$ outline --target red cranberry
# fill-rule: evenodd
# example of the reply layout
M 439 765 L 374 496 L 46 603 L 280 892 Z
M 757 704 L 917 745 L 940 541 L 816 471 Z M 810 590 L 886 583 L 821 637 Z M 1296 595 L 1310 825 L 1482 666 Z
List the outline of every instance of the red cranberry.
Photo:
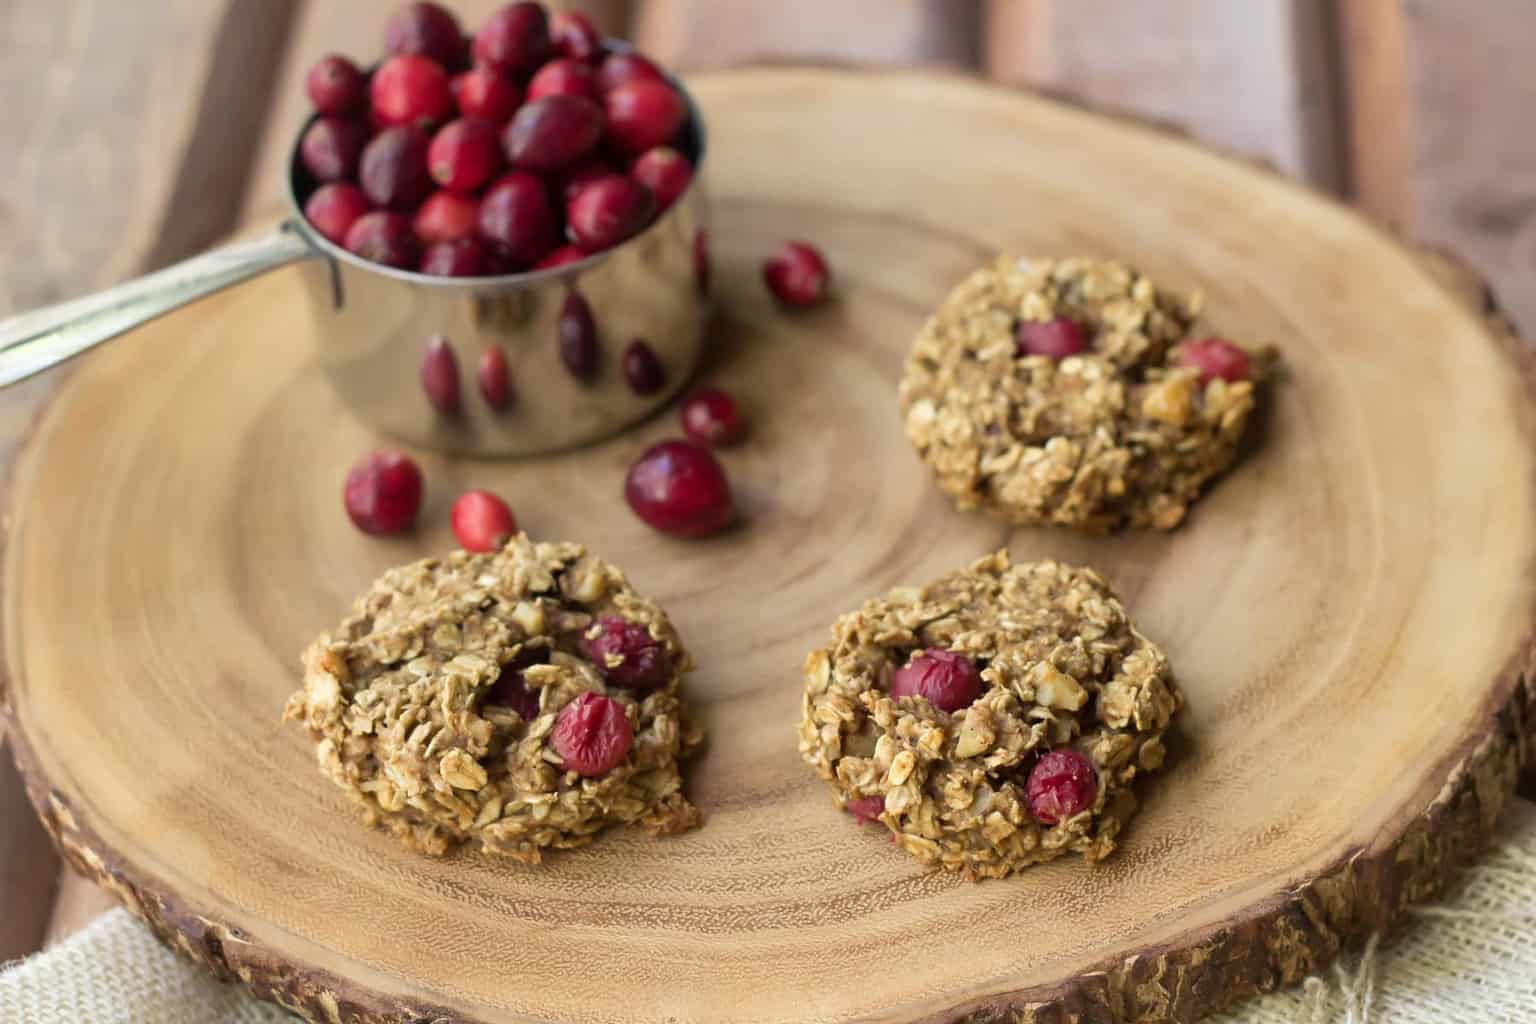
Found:
M 504 665 L 497 680 L 486 694 L 485 703 L 506 707 L 516 711 L 527 723 L 539 715 L 539 692 L 526 684 L 525 673 L 530 666 L 549 663 L 549 651 L 547 647 L 525 645 Z
M 401 453 L 390 451 L 375 451 L 354 465 L 348 473 L 344 488 L 344 504 L 349 518 L 363 532 L 374 535 L 388 535 L 406 531 L 413 525 L 421 502 L 423 486 L 421 473 L 413 461 Z
M 711 261 L 707 231 L 703 228 L 698 228 L 694 236 L 693 257 L 696 286 L 699 294 L 707 296 L 709 294 L 711 277 Z
M 344 244 L 347 235 L 354 223 L 372 208 L 362 190 L 353 185 L 341 182 L 322 186 L 313 193 L 306 202 L 304 210 L 307 220 L 327 239 L 337 244 Z
M 821 301 L 826 295 L 829 282 L 829 270 L 819 251 L 808 243 L 800 241 L 784 241 L 763 265 L 763 275 L 766 285 L 780 303 L 787 307 L 800 308 L 811 306 Z
M 532 100 L 518 110 L 503 133 L 503 142 L 506 154 L 511 163 L 518 168 L 547 173 L 572 165 L 593 151 L 602 137 L 602 111 L 593 101 L 579 96 L 556 94 Z
M 1179 357 L 1182 365 L 1198 369 L 1202 386 L 1217 378 L 1231 383 L 1249 379 L 1251 372 L 1250 360 L 1246 352 L 1237 345 L 1217 336 L 1186 342 L 1179 347 Z
M 916 655 L 894 673 L 890 687 L 890 695 L 894 698 L 913 696 L 923 697 L 936 708 L 949 712 L 961 710 L 975 701 L 982 691 L 982 680 L 975 662 L 964 655 L 938 648 L 931 648 Z
M 1070 818 L 1091 807 L 1098 792 L 1098 777 L 1095 768 L 1086 756 L 1075 750 L 1063 749 L 1047 753 L 1038 760 L 1029 774 L 1026 787 L 1026 803 L 1030 813 L 1037 821 L 1049 826 Z
M 578 60 L 563 58 L 544 65 L 528 82 L 527 99 L 531 101 L 545 96 L 556 95 L 573 95 L 597 101 L 601 96 L 597 83 L 596 73 L 590 65 Z
M 425 250 L 419 269 L 421 273 L 434 276 L 453 277 L 473 277 L 486 276 L 491 265 L 484 244 L 475 237 L 433 243 Z
M 729 486 L 722 467 L 708 449 L 685 441 L 668 441 L 651 447 L 631 466 L 626 479 L 625 496 L 632 509 L 640 519 L 659 531 L 685 537 L 699 537 L 719 531 L 733 521 L 734 509 Z
M 428 197 L 418 210 L 412 222 L 417 235 L 425 243 L 449 242 L 474 237 L 478 229 L 479 203 L 472 197 L 446 190 L 441 190 Z
M 595 25 L 585 14 L 577 11 L 558 11 L 551 16 L 549 25 L 551 40 L 556 51 L 564 58 L 592 63 L 603 54 L 602 37 Z
M 688 437 L 697 443 L 713 446 L 727 446 L 740 440 L 744 428 L 736 402 L 727 392 L 716 388 L 705 388 L 694 393 L 681 405 L 681 416 L 683 428 Z
M 551 45 L 547 15 L 542 4 L 534 2 L 520 2 L 507 5 L 493 13 L 484 23 L 475 36 L 472 48 L 475 63 L 494 67 L 502 72 L 514 75 L 527 75 L 544 62 L 550 54 Z
M 517 531 L 517 524 L 509 507 L 498 496 L 483 490 L 474 490 L 462 494 L 453 504 L 450 517 L 453 532 L 462 547 L 469 552 L 484 553 L 499 550 Z
M 622 704 L 611 698 L 587 691 L 561 709 L 550 737 L 550 745 L 561 758 L 566 768 L 585 777 L 601 776 L 622 763 L 629 752 L 632 741 L 632 732 Z
M 500 347 L 492 346 L 484 350 L 477 366 L 477 379 L 482 396 L 489 407 L 496 411 L 503 411 L 510 405 L 511 399 L 510 377 L 505 355 Z
M 389 21 L 386 28 L 386 52 L 390 54 L 419 54 L 445 67 L 457 66 L 463 54 L 463 35 L 457 19 L 452 13 L 435 3 L 420 2 L 410 4 L 398 11 Z
M 510 119 L 521 101 L 521 92 L 517 84 L 493 68 L 478 67 L 455 77 L 452 82 L 452 90 L 461 114 L 466 117 L 474 117 L 500 124 Z
M 500 248 L 502 253 L 514 267 L 521 268 L 533 265 L 555 245 L 557 224 L 543 181 L 531 175 L 514 171 L 499 180 L 485 195 L 481 202 L 479 216 L 479 229 L 482 236 Z
M 431 123 L 443 120 L 451 114 L 453 103 L 447 74 L 439 64 L 425 57 L 413 54 L 403 54 L 388 58 L 374 74 L 371 85 L 372 114 L 379 123 L 386 126 Z
M 596 180 L 580 189 L 567 205 L 567 232 L 571 240 L 590 253 L 612 247 L 640 232 L 650 221 L 654 207 L 654 198 L 645 186 L 628 178 L 616 175 Z
M 460 408 L 460 392 L 459 369 L 456 356 L 449 342 L 441 336 L 435 336 L 429 340 L 420 365 L 420 379 L 423 390 L 432 406 L 440 413 L 447 415 L 456 414 Z
M 551 251 L 534 265 L 532 269 L 536 270 L 547 270 L 581 261 L 590 255 L 576 245 L 566 244 Z
M 1086 351 L 1088 346 L 1081 326 L 1070 318 L 1060 317 L 1045 323 L 1020 320 L 1015 329 L 1017 355 L 1021 356 L 1032 355 L 1041 355 L 1057 360 Z
M 578 163 L 563 172 L 560 182 L 562 201 L 568 204 L 584 187 L 602 178 L 622 174 L 621 170 L 611 163 L 600 157 L 593 157 Z
M 472 118 L 461 118 L 446 125 L 432 138 L 427 155 L 430 174 L 439 185 L 456 191 L 469 192 L 479 188 L 491 179 L 500 168 L 501 156 L 498 135 L 495 127 L 488 121 Z
M 360 182 L 364 191 L 376 205 L 401 210 L 414 210 L 433 189 L 433 182 L 428 172 L 427 159 L 428 141 L 426 135 L 416 128 L 400 126 L 384 130 L 370 141 L 363 151 L 360 166 Z
M 632 176 L 650 189 L 655 195 L 658 213 L 665 211 L 685 192 L 691 183 L 693 175 L 693 167 L 685 157 L 675 149 L 663 146 L 650 149 L 636 159 L 631 169 Z
M 608 616 L 600 619 L 582 640 L 588 658 L 609 684 L 630 690 L 645 691 L 666 685 L 672 675 L 672 659 L 663 643 L 652 636 L 646 626 L 615 616 Z
M 348 58 L 337 55 L 329 55 L 320 60 L 309 72 L 306 78 L 306 91 L 316 109 L 324 115 L 342 115 L 358 112 L 366 105 L 368 98 L 368 80 L 361 70 Z
M 558 322 L 559 350 L 561 358 L 570 373 L 578 379 L 590 379 L 597 370 L 599 356 L 596 329 L 588 304 L 579 293 L 572 291 L 565 299 Z
M 663 81 L 633 81 L 615 87 L 604 95 L 604 109 L 607 119 L 607 134 L 619 147 L 631 153 L 640 153 L 657 146 L 665 145 L 675 138 L 686 117 L 686 109 L 681 98 L 671 85 Z
M 367 139 L 367 129 L 357 121 L 335 117 L 322 117 L 311 124 L 302 137 L 300 144 L 301 161 L 312 176 L 320 182 L 333 182 L 349 179 L 355 176 L 360 156 Z
M 848 799 L 845 804 L 845 810 L 852 815 L 860 825 L 879 820 L 885 809 L 885 801 L 883 796 L 872 796 Z
M 410 219 L 403 214 L 385 211 L 372 211 L 358 218 L 349 230 L 344 240 L 345 247 L 353 253 L 370 262 L 401 269 L 414 269 L 419 265 L 420 246 L 413 232 Z
M 642 55 L 632 52 L 612 53 L 604 59 L 599 68 L 598 75 L 600 89 L 605 93 L 621 85 L 637 81 L 667 82 L 665 76 L 655 64 Z
M 650 345 L 642 339 L 635 339 L 626 349 L 622 358 L 622 365 L 625 378 L 631 389 L 636 395 L 647 395 L 657 393 L 665 385 L 665 374 L 661 362 Z

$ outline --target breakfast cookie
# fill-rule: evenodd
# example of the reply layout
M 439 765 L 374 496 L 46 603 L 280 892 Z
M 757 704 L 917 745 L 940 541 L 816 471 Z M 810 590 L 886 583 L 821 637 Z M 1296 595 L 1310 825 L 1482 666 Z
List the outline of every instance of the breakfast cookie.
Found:
M 813 651 L 804 663 L 804 693 L 798 745 L 804 759 L 833 786 L 840 804 L 862 822 L 878 821 L 892 832 L 896 842 L 925 863 L 963 872 L 970 877 L 998 877 L 1074 850 L 1093 862 L 1111 853 L 1117 833 L 1136 806 L 1130 786 L 1137 773 L 1159 769 L 1164 759 L 1163 731 L 1183 702 L 1163 652 L 1136 629 L 1107 583 L 1092 571 L 1049 561 L 1014 566 L 1001 551 L 922 587 L 898 587 L 834 623 L 832 647 Z
M 360 804 L 370 824 L 382 824 L 410 847 L 437 855 L 472 837 L 486 850 L 536 864 L 543 849 L 581 846 L 608 824 L 639 822 L 658 834 L 682 831 L 698 823 L 697 811 L 682 795 L 678 763 L 702 740 L 679 699 L 679 680 L 692 664 L 665 612 L 632 589 L 621 572 L 574 543 L 534 543 L 520 534 L 499 551 L 425 560 L 385 572 L 337 629 L 318 638 L 304 653 L 305 682 L 287 703 L 284 719 L 301 719 L 316 742 L 320 770 Z
M 1221 338 L 1190 338 L 1202 297 L 1175 295 L 1123 263 L 1085 259 L 1023 260 L 1004 256 L 960 282 L 921 330 L 906 361 L 900 394 L 907 436 L 961 510 L 981 508 L 1020 525 L 1052 523 L 1099 531 L 1127 526 L 1176 527 L 1205 483 L 1231 465 L 1254 407 L 1256 383 L 1272 360 L 1271 352 L 1245 349 Z

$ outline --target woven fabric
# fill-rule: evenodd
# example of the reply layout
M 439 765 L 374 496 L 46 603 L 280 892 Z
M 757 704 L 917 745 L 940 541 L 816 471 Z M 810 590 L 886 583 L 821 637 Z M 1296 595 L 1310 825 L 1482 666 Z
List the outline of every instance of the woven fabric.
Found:
M 1536 804 L 1514 800 L 1495 846 L 1463 878 L 1445 903 L 1415 909 L 1411 922 L 1385 943 L 1372 943 L 1301 986 L 1254 1000 L 1214 1019 L 1221 1024 L 1529 1024 L 1536 1021 Z M 237 986 L 221 984 L 165 949 L 125 911 L 114 910 L 59 946 L 0 971 L 0 1023 L 21 1024 L 289 1024 L 295 1019 L 280 1009 L 256 1002 Z

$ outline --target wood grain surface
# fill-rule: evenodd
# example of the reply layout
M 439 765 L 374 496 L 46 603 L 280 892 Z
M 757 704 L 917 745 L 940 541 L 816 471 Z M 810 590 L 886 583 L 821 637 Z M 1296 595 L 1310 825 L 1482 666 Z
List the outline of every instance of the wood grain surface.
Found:
M 563 459 L 491 466 L 424 457 L 430 492 L 419 536 L 381 543 L 351 531 L 334 496 L 346 463 L 375 441 L 336 404 L 313 365 L 295 279 L 279 274 L 161 321 L 88 361 L 50 408 L 18 468 L 3 585 L 9 705 L 38 807 L 72 857 L 193 957 L 316 1019 L 535 1018 L 830 1021 L 860 1019 L 1189 1020 L 1248 992 L 1295 980 L 1438 886 L 1491 826 L 1527 751 L 1536 506 L 1527 357 L 1412 253 L 1345 209 L 1251 167 L 1154 132 L 957 77 L 766 68 L 694 80 L 713 130 L 723 320 L 713 378 L 745 396 L 753 440 L 726 458 L 745 511 L 742 529 L 703 544 L 657 539 L 618 500 L 623 466 L 670 421 Z M 471 484 L 505 492 L 535 536 L 583 538 L 668 607 L 702 666 L 687 688 L 713 738 L 689 785 L 708 822 L 700 831 L 658 843 L 624 831 L 534 869 L 468 855 L 426 860 L 359 826 L 277 710 L 297 679 L 296 651 L 384 566 L 449 547 L 446 504 Z M 1060 861 L 1007 881 L 976 884 L 930 873 L 841 815 L 793 751 L 799 660 L 837 614 L 891 584 L 924 580 L 998 545 L 1101 567 L 1173 660 L 1190 700 L 1179 752 L 1112 859 L 1097 869 Z M 1279 345 L 1287 366 L 1254 451 L 1174 535 L 1083 538 L 1057 531 L 1014 531 L 949 509 L 901 440 L 892 394 L 901 356 L 922 315 L 964 271 L 996 249 L 1121 254 L 1172 283 L 1206 288 L 1214 329 Z M 802 317 L 777 312 L 756 281 L 759 254 L 786 233 L 820 241 L 838 271 L 838 301 Z M 933 125 L 935 147 L 979 155 L 939 177 L 889 122 L 893 110 Z M 756 154 L 792 139 L 799 158 L 769 165 Z M 87 480 L 98 502 L 73 500 Z

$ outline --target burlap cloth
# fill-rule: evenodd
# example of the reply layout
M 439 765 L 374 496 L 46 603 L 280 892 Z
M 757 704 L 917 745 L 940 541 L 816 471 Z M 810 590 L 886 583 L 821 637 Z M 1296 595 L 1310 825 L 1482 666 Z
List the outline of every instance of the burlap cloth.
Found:
M 1443 903 L 1417 908 L 1405 927 L 1343 960 L 1301 986 L 1250 1001 L 1214 1020 L 1227 1024 L 1469 1024 L 1487 1022 L 1536 1022 L 1536 804 L 1512 800 L 1502 830 L 1487 854 L 1467 872 Z M 115 910 L 59 946 L 0 971 L 0 1023 L 19 1024 L 275 1024 L 294 1020 L 282 1010 L 253 1000 L 238 986 L 221 984 L 165 949 L 125 911 Z

